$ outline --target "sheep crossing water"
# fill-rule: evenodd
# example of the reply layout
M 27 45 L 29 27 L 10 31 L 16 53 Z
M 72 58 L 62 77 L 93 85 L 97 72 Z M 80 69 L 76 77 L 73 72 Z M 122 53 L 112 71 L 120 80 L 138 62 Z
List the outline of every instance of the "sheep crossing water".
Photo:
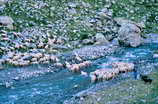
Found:
M 67 61 L 66 63 L 66 67 L 71 71 L 74 72 L 80 72 L 82 68 L 88 67 L 91 63 L 90 61 L 85 61 L 83 62 L 78 64 L 74 64 L 70 65 Z
M 134 64 L 132 63 L 116 62 L 114 62 L 110 64 L 112 67 L 112 69 L 109 68 L 108 70 L 108 68 L 104 69 L 98 69 L 95 71 L 90 73 L 91 82 L 101 81 L 105 80 L 109 80 L 113 78 L 114 78 L 121 73 L 123 73 L 130 72 L 134 70 Z M 89 61 L 84 61 L 84 62 L 77 64 L 71 64 L 71 66 L 68 62 L 64 62 L 66 63 L 66 67 L 72 72 L 81 72 L 81 75 L 88 76 L 88 73 L 80 70 L 82 70 L 82 69 L 91 65 L 91 62 Z
M 91 81 L 94 82 L 98 81 L 109 80 L 113 78 L 114 78 L 121 73 L 130 72 L 134 70 L 134 64 L 132 63 L 116 62 L 115 62 L 110 65 L 112 65 L 112 69 L 99 69 L 95 71 L 90 73 Z

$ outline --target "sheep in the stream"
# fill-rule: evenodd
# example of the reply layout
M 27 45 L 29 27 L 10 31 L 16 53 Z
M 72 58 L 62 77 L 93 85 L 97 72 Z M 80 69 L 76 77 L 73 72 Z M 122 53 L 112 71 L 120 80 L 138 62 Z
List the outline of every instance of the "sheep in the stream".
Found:
M 82 68 L 88 67 L 91 63 L 90 61 L 84 61 L 84 62 L 77 64 L 72 64 L 72 65 L 67 62 L 65 62 L 66 64 L 66 66 L 70 71 L 75 72 L 80 72 Z
M 95 71 L 90 73 L 91 81 L 94 82 L 98 81 L 109 80 L 115 77 L 119 74 L 119 71 L 116 69 L 99 69 Z
M 130 72 L 134 70 L 134 64 L 133 63 L 129 63 L 119 62 L 115 62 L 111 64 L 113 65 L 112 66 L 115 70 L 117 67 L 120 73 Z
M 113 79 L 114 78 L 121 73 L 130 72 L 134 70 L 134 64 L 132 63 L 116 62 L 115 62 L 110 65 L 112 65 L 112 69 L 99 69 L 95 71 L 90 73 L 90 77 L 92 82 L 100 81 Z

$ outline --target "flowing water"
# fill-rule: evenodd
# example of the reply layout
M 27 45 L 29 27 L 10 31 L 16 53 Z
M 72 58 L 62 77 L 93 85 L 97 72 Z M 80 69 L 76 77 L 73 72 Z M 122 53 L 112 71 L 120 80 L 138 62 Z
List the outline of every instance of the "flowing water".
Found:
M 86 77 L 79 74 L 74 74 L 66 70 L 63 70 L 57 73 L 49 73 L 42 75 L 30 78 L 24 80 L 14 81 L 14 84 L 10 87 L 0 86 L 0 104 L 62 104 L 64 100 L 71 98 L 73 95 L 92 87 L 93 86 L 97 84 L 92 84 L 89 77 Z M 152 56 L 154 51 L 158 49 L 158 44 L 146 44 L 136 48 L 124 48 L 118 52 L 110 56 L 107 56 L 93 61 L 94 66 L 93 64 L 90 68 L 84 69 L 88 72 L 94 71 L 95 69 L 109 67 L 106 63 L 111 62 L 117 61 L 134 62 L 138 62 L 143 60 L 144 62 L 143 64 L 158 62 L 158 60 L 154 59 Z M 9 68 L 5 70 L 5 71 L 18 70 L 33 70 L 39 68 L 35 66 L 34 67 L 16 68 Z M 1 79 L 0 81 L 7 80 L 3 77 L 5 77 L 3 74 L 4 71 L 1 71 L 2 74 L 0 74 Z M 151 70 L 145 70 L 147 72 Z

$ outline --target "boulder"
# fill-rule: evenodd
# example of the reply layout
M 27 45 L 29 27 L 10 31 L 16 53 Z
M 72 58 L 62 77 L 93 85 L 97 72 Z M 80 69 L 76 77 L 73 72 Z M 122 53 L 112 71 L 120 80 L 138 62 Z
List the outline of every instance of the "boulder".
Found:
M 95 39 L 96 43 L 94 44 L 98 45 L 105 44 L 109 44 L 109 42 L 102 33 L 98 33 L 95 35 Z
M 14 22 L 12 18 L 8 16 L 0 16 L 0 25 L 5 26 L 9 29 L 13 29 L 13 24 Z
M 141 34 L 140 35 L 141 31 L 141 30 L 137 25 L 130 23 L 125 23 L 123 24 L 122 24 L 118 32 L 118 39 L 120 43 L 121 44 L 125 46 L 137 47 L 137 46 L 141 45 L 142 41 Z
M 5 2 L 6 4 L 8 0 L 0 0 L 0 6 L 5 4 Z

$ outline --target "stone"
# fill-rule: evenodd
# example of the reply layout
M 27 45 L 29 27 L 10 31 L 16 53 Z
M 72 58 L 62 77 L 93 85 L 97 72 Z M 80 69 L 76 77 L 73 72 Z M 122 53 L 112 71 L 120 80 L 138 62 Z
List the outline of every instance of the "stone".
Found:
M 8 0 L 0 0 L 0 6 L 5 4 L 5 2 L 6 4 Z
M 95 39 L 96 43 L 94 44 L 98 45 L 105 44 L 109 44 L 109 42 L 104 36 L 102 33 L 98 33 L 95 35 Z
M 131 23 L 127 24 L 123 24 L 120 28 L 118 32 L 118 39 L 120 44 L 126 46 L 136 47 L 142 44 L 143 40 L 142 42 L 143 39 L 142 39 L 140 34 L 141 32 L 140 28 L 134 24 L 129 24 Z
M 84 39 L 83 41 L 82 39 L 82 44 L 87 45 L 93 44 L 95 42 L 91 39 Z
M 143 22 L 139 23 L 137 23 L 133 21 L 122 18 L 114 18 L 114 20 L 117 24 L 123 26 L 121 25 L 128 24 L 133 24 L 139 27 L 140 29 L 145 28 L 145 24 Z
M 0 16 L 0 24 L 3 26 L 5 26 L 9 29 L 13 29 L 13 24 L 14 22 L 12 18 L 8 16 Z

